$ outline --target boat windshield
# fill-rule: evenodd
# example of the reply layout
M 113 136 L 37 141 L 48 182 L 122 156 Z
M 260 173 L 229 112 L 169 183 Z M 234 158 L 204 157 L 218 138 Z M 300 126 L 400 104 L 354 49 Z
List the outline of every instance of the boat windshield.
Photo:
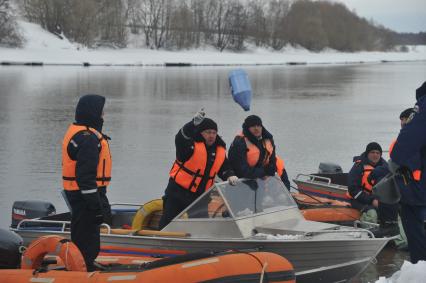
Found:
M 239 180 L 236 186 L 232 186 L 225 182 L 216 184 L 214 187 L 204 194 L 192 204 L 184 211 L 180 215 L 177 219 L 200 218 L 236 218 L 243 217 L 255 214 L 276 211 L 291 207 L 295 207 L 296 204 L 288 191 L 277 177 L 270 177 L 264 180 L 260 179 L 252 180 Z

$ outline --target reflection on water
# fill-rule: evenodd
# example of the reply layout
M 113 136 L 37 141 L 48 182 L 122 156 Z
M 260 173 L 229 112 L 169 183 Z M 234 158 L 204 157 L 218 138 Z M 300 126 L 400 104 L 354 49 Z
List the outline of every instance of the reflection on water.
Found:
M 219 133 L 229 144 L 240 129 L 243 120 L 248 114 L 232 101 L 228 87 L 227 74 L 232 68 L 162 68 L 0 67 L 0 227 L 9 226 L 11 205 L 14 200 L 35 199 L 47 200 L 55 204 L 58 210 L 64 210 L 65 206 L 59 193 L 61 186 L 60 158 L 61 140 L 68 124 L 73 120 L 75 105 L 81 93 L 98 93 L 108 97 L 105 112 L 105 133 L 112 137 L 111 144 L 113 159 L 113 179 L 108 193 L 111 201 L 144 202 L 161 196 L 167 183 L 168 173 L 174 158 L 174 134 L 201 106 L 219 125 Z M 251 113 L 261 115 L 265 126 L 274 136 L 278 154 L 284 158 L 290 177 L 295 177 L 297 173 L 315 172 L 320 161 L 338 162 L 346 171 L 351 167 L 352 156 L 360 153 L 368 142 L 376 140 L 386 148 L 399 131 L 399 112 L 414 103 L 414 91 L 426 77 L 426 63 L 397 63 L 326 66 L 246 67 L 254 92 Z

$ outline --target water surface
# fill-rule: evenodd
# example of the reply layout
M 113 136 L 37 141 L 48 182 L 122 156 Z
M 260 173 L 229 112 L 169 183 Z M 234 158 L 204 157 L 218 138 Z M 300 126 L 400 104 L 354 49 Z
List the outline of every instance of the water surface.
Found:
M 383 64 L 370 64 L 323 66 L 279 66 L 245 67 L 250 77 L 254 93 L 251 112 L 245 112 L 233 101 L 229 93 L 227 75 L 232 68 L 222 67 L 173 68 L 61 67 L 0 67 L 0 227 L 5 228 L 9 225 L 11 208 L 14 200 L 39 199 L 54 203 L 58 211 L 65 210 L 65 205 L 60 195 L 61 181 L 61 141 L 68 125 L 73 121 L 75 106 L 81 93 L 97 93 L 107 97 L 104 132 L 112 138 L 110 143 L 113 157 L 113 178 L 108 194 L 111 201 L 137 202 L 142 203 L 161 196 L 167 184 L 168 172 L 175 157 L 174 136 L 182 125 L 188 121 L 197 110 L 203 107 L 209 116 L 218 122 L 219 132 L 228 144 L 241 129 L 242 122 L 247 115 L 256 114 L 262 117 L 265 126 L 274 136 L 278 154 L 284 158 L 290 177 L 294 178 L 299 173 L 311 173 L 316 171 L 320 161 L 336 162 L 346 171 L 350 169 L 353 156 L 361 153 L 369 142 L 377 140 L 385 150 L 399 132 L 399 112 L 414 104 L 415 90 L 426 78 L 426 63 L 388 63 Z

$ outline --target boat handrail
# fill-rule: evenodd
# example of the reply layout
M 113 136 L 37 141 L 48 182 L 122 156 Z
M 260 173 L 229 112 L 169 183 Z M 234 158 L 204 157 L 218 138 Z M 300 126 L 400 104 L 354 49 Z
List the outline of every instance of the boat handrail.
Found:
M 22 219 L 18 224 L 16 228 L 17 230 L 21 229 L 21 226 L 25 223 L 45 223 L 56 224 L 60 224 L 62 225 L 61 232 L 64 232 L 67 224 L 70 224 L 70 221 L 51 220 L 33 219 Z
M 131 206 L 140 207 L 144 204 L 142 203 L 126 203 L 116 202 L 112 202 L 111 204 L 110 202 L 110 206 Z
M 320 176 L 318 176 L 310 174 L 297 174 L 296 178 L 294 179 L 297 180 L 301 181 L 303 180 L 299 180 L 299 176 L 307 177 L 311 180 L 309 181 L 313 181 L 313 182 L 322 180 L 327 182 L 328 185 L 332 184 L 331 183 L 331 178 Z
M 375 228 L 373 227 L 379 227 L 379 224 L 377 223 L 370 222 L 358 220 L 357 220 L 355 221 L 354 222 L 354 228 L 359 228 L 363 225 L 368 226 L 371 228 L 371 227 Z M 361 226 L 358 226 L 359 225 Z
M 17 230 L 21 229 L 21 226 L 25 223 L 43 223 L 56 224 L 60 224 L 61 226 L 61 232 L 65 232 L 66 225 L 72 223 L 69 221 L 51 220 L 33 219 L 22 219 L 18 224 L 16 228 Z M 110 233 L 111 229 L 110 225 L 106 224 L 107 223 L 103 223 L 99 226 L 104 226 L 107 228 L 108 234 Z
M 371 238 L 375 238 L 374 234 L 370 231 L 371 230 L 361 228 L 357 228 L 357 230 L 347 230 L 349 229 L 343 230 L 324 230 L 308 232 L 304 233 L 304 236 L 310 236 L 314 234 L 329 233 L 334 233 L 338 232 L 347 233 L 355 233 L 359 232 L 361 233 L 363 232 L 369 234 Z

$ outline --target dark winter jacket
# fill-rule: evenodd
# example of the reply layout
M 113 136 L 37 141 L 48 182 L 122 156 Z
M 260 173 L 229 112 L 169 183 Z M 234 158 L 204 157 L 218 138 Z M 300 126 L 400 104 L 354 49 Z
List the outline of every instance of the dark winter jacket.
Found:
M 266 176 L 274 176 L 276 171 L 277 171 L 276 164 L 275 145 L 273 139 L 273 137 L 264 127 L 262 133 L 262 139 L 259 140 L 249 132 L 249 130 L 243 127 L 243 135 L 248 138 L 248 140 L 258 148 L 260 152 L 259 160 L 255 167 L 250 167 L 247 160 L 247 145 L 244 137 L 236 136 L 233 142 L 230 147 L 228 154 L 231 165 L 236 174 L 240 178 L 247 178 L 251 179 L 262 178 Z M 273 152 L 269 160 L 269 164 L 263 167 L 262 161 L 265 157 L 266 151 L 262 143 L 263 139 L 269 139 L 273 146 Z
M 184 162 L 190 159 L 194 152 L 194 142 L 203 142 L 204 140 L 197 128 L 191 120 L 181 128 L 175 137 L 176 155 L 176 159 L 182 162 Z M 216 146 L 223 146 L 226 150 L 226 145 L 222 138 L 218 135 L 214 144 L 210 146 L 206 146 L 208 156 L 207 161 L 205 172 L 210 172 L 212 166 L 215 160 Z M 227 180 L 231 176 L 235 175 L 235 174 L 231 167 L 227 158 L 226 157 L 217 175 L 223 180 Z M 205 190 L 206 183 L 207 183 L 209 174 L 204 174 L 204 177 L 201 182 L 196 193 L 194 193 L 198 195 L 202 194 Z M 175 181 L 170 178 L 168 187 L 172 187 L 181 188 L 177 191 L 186 191 L 178 185 Z
M 368 181 L 371 183 L 377 183 L 377 181 L 383 177 L 382 172 L 383 168 L 387 168 L 387 164 L 385 160 L 381 158 L 378 163 L 374 165 L 369 161 L 365 152 L 359 156 L 353 158 L 355 162 L 348 175 L 348 188 L 349 194 L 359 202 L 366 205 L 370 205 L 376 197 L 364 191 L 362 185 L 362 181 L 364 169 L 364 165 L 370 165 L 375 168 L 370 174 Z
M 397 182 L 400 188 L 401 196 L 401 202 L 413 205 L 426 205 L 426 173 L 424 173 L 424 167 L 426 163 L 426 96 L 419 96 L 417 102 L 415 109 L 416 112 L 411 121 L 402 128 L 396 142 L 390 157 L 391 157 L 392 161 L 401 166 L 400 174 L 397 178 Z M 420 181 L 417 182 L 411 178 L 411 168 L 419 168 L 422 172 Z
M 100 143 L 96 135 L 89 131 L 82 131 L 73 136 L 72 141 L 67 147 L 68 153 L 72 160 L 76 160 L 76 180 L 80 190 L 89 190 L 97 188 L 96 180 L 97 170 L 99 159 L 99 153 L 101 149 Z M 86 95 L 81 97 L 77 106 L 75 115 L 76 125 L 82 125 L 94 128 L 100 132 L 102 129 L 103 122 L 102 115 L 105 99 L 103 96 L 95 95 Z M 90 204 L 95 209 L 99 209 L 99 198 L 98 194 L 81 194 Z M 76 195 L 80 193 L 80 191 L 75 191 Z M 104 136 L 105 138 L 109 139 L 109 137 Z

